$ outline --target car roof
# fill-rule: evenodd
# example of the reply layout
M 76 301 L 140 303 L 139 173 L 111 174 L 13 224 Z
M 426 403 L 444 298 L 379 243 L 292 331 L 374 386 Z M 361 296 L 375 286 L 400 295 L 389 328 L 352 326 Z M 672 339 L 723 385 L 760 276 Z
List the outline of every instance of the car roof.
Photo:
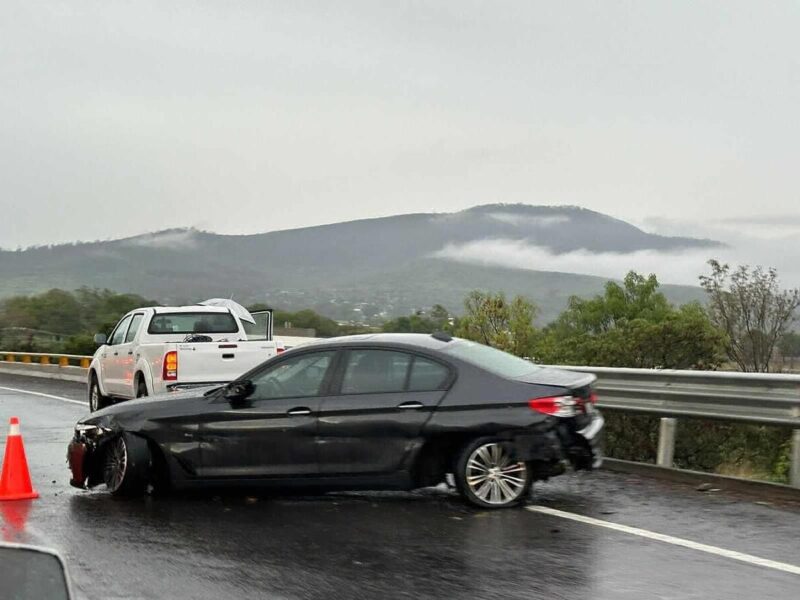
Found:
M 300 349 L 312 346 L 331 346 L 372 345 L 378 346 L 388 344 L 419 348 L 437 351 L 443 350 L 459 338 L 452 337 L 449 342 L 445 336 L 435 337 L 431 334 L 416 333 L 378 333 L 374 334 L 361 334 L 322 339 L 296 347 Z
M 231 311 L 225 307 L 214 307 L 202 305 L 192 305 L 188 306 L 166 307 L 159 306 L 155 307 L 150 307 L 156 314 L 167 313 L 230 313 Z

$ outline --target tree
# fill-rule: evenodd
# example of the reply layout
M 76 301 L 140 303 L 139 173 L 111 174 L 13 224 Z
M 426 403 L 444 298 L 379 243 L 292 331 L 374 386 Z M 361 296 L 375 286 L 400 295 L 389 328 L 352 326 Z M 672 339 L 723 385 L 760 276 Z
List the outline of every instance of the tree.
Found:
M 800 357 L 800 333 L 796 332 L 788 332 L 783 335 L 778 343 L 778 349 L 780 353 L 784 369 L 794 370 L 798 357 Z
M 647 277 L 629 271 L 622 284 L 608 281 L 604 293 L 589 299 L 571 297 L 567 308 L 554 323 L 548 326 L 536 346 L 536 359 L 544 363 L 644 368 L 704 369 L 715 368 L 722 358 L 724 337 L 721 331 L 715 327 L 699 304 L 693 303 L 675 308 L 658 289 L 659 284 L 654 274 Z
M 775 268 L 764 269 L 759 266 L 752 269 L 745 265 L 732 270 L 728 264 L 721 264 L 715 260 L 710 260 L 711 274 L 700 276 L 700 283 L 709 295 L 709 309 L 712 320 L 727 334 L 727 354 L 741 371 L 758 372 L 769 372 L 771 368 L 770 362 L 778 342 L 787 331 L 795 318 L 794 312 L 800 305 L 800 289 L 781 290 Z
M 450 322 L 452 318 L 446 308 L 439 304 L 435 304 L 427 314 L 420 309 L 413 314 L 408 316 L 402 316 L 388 321 L 384 323 L 381 329 L 383 332 L 396 333 L 432 333 L 438 331 L 450 331 L 452 327 Z
M 130 294 L 117 294 L 108 290 L 84 288 L 71 292 L 55 289 L 37 295 L 12 297 L 0 302 L 0 330 L 7 328 L 13 330 L 17 328 L 29 331 L 24 335 L 6 336 L 2 343 L 10 343 L 18 349 L 58 352 L 69 346 L 69 353 L 82 353 L 94 347 L 85 341 L 97 332 L 109 331 L 125 313 L 142 306 L 152 306 L 156 304 L 139 296 Z M 82 348 L 83 352 L 72 352 L 77 348 Z M 22 341 L 20 336 L 27 340 Z
M 536 335 L 536 331 L 533 322 L 538 308 L 529 300 L 518 295 L 509 303 L 502 292 L 495 294 L 474 290 L 468 295 L 464 302 L 465 314 L 459 321 L 456 335 L 504 350 L 518 356 L 530 357 Z

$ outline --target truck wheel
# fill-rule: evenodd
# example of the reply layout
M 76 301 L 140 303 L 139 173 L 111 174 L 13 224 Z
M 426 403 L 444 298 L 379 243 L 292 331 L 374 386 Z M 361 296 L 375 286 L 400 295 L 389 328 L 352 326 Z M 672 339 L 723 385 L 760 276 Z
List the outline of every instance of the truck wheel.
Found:
M 150 452 L 146 441 L 137 436 L 124 432 L 106 444 L 103 465 L 103 479 L 109 491 L 115 496 L 140 496 L 144 494 L 148 481 L 151 459 Z
M 147 386 L 144 380 L 143 376 L 140 375 L 137 382 L 137 388 L 136 397 L 139 398 L 148 396 Z
M 102 394 L 97 379 L 97 377 L 93 372 L 90 384 L 88 395 L 90 412 L 94 412 L 103 408 L 111 404 L 110 399 Z
M 513 461 L 510 453 L 503 441 L 492 437 L 481 437 L 467 444 L 463 449 L 457 461 L 455 476 L 456 485 L 463 498 L 472 504 L 484 508 L 505 508 L 517 505 L 526 498 L 532 482 L 530 470 L 526 463 Z

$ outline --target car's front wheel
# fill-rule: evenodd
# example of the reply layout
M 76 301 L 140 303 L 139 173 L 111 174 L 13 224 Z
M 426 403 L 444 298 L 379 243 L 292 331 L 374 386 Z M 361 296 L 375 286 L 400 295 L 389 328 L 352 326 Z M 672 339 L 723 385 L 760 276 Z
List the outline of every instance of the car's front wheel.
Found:
M 150 452 L 145 440 L 137 436 L 123 432 L 105 445 L 105 454 L 103 466 L 103 479 L 108 489 L 112 494 L 120 496 L 133 496 L 142 495 L 145 491 L 147 486 L 151 461 Z
M 525 499 L 531 484 L 531 474 L 527 463 L 512 460 L 508 446 L 501 440 L 489 437 L 484 437 L 475 440 L 464 447 L 457 461 L 455 477 L 457 487 L 462 496 L 471 503 L 483 508 L 503 508 L 515 506 Z

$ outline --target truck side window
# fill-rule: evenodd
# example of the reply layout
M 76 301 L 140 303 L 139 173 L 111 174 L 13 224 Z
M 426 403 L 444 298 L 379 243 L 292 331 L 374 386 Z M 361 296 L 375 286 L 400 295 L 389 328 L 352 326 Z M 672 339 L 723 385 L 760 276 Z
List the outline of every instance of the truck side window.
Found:
M 143 314 L 138 313 L 133 316 L 127 334 L 125 337 L 125 343 L 129 343 L 133 341 L 136 336 L 141 324 L 143 318 Z
M 127 331 L 128 325 L 131 319 L 130 315 L 124 318 L 117 326 L 108 342 L 110 346 L 118 345 L 123 343 L 124 337 Z

